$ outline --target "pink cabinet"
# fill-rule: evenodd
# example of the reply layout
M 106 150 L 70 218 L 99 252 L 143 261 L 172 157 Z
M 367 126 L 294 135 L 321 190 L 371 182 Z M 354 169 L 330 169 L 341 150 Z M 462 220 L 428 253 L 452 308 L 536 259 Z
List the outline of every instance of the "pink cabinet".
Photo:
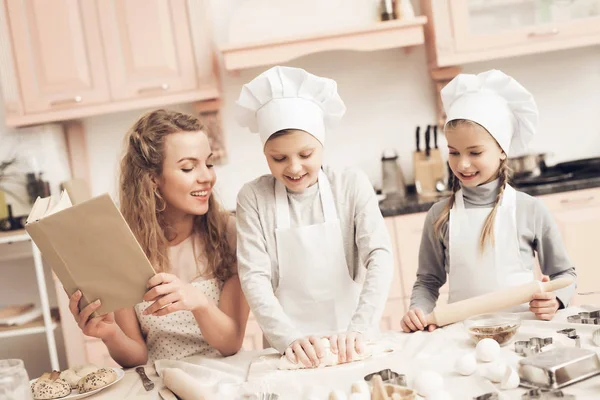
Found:
M 102 48 L 96 5 L 95 0 L 58 0 L 54 1 L 36 0 L 25 1 L 19 0 L 6 0 L 6 10 L 10 26 L 16 71 L 20 85 L 23 112 L 30 113 L 86 106 L 108 102 L 110 98 Z
M 106 64 L 110 81 L 111 95 L 118 100 L 136 98 L 142 96 L 154 96 L 192 90 L 197 86 L 190 27 L 185 0 L 103 0 L 98 3 L 101 31 L 107 63 Z
M 556 1 L 512 0 L 421 0 L 423 12 L 428 16 L 429 23 L 426 29 L 430 59 L 436 67 L 455 65 L 478 61 L 592 45 L 600 43 L 600 0 Z
M 220 93 L 207 0 L 26 0 L 0 0 L 0 93 L 4 98 L 6 125 L 19 126 L 74 119 L 128 110 L 219 99 Z

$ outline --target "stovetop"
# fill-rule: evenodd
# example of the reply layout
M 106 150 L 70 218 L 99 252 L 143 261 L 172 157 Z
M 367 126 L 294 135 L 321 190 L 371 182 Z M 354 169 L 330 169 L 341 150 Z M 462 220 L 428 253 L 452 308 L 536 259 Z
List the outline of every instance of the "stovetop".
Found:
M 570 161 L 557 164 L 551 167 L 547 167 L 543 169 L 541 174 L 537 176 L 522 175 L 520 176 L 514 176 L 512 180 L 515 186 L 519 187 L 557 183 L 571 180 L 579 180 L 600 177 L 600 157 Z

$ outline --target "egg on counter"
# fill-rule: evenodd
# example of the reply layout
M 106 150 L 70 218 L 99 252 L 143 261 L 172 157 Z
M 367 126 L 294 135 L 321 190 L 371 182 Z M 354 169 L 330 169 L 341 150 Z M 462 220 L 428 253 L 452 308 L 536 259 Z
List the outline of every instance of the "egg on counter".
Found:
M 507 366 L 503 363 L 493 363 L 488 365 L 484 372 L 484 376 L 490 380 L 495 383 L 500 383 L 503 379 L 507 370 Z
M 485 338 L 477 343 L 476 348 L 476 353 L 478 361 L 486 362 L 490 362 L 494 361 L 499 358 L 500 354 L 500 346 L 497 341 L 489 338 Z
M 353 383 L 351 387 L 351 393 L 358 393 L 362 394 L 363 393 L 371 395 L 370 394 L 370 389 L 368 383 L 364 380 L 358 380 Z
M 432 371 L 425 371 L 418 375 L 413 384 L 415 391 L 422 396 L 428 398 L 428 396 L 438 391 L 442 391 L 444 383 L 443 378 L 439 373 Z
M 472 375 L 476 371 L 477 367 L 477 362 L 475 357 L 473 353 L 468 353 L 458 358 L 455 363 L 455 371 L 461 375 L 466 376 Z

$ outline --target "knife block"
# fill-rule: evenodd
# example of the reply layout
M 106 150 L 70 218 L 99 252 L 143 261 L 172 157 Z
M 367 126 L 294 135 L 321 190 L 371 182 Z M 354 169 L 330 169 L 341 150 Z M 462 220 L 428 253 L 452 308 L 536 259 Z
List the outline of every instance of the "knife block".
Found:
M 436 189 L 436 184 L 439 180 L 445 184 L 445 163 L 442 158 L 439 149 L 430 149 L 430 156 L 427 158 L 424 151 L 414 152 L 413 161 L 415 184 L 419 196 L 423 198 L 438 198 L 442 193 Z

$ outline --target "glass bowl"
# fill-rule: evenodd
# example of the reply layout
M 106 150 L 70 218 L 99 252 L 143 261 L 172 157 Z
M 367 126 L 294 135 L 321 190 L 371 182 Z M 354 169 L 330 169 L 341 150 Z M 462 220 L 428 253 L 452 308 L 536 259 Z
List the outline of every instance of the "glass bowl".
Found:
M 521 324 L 521 319 L 518 314 L 510 313 L 493 313 L 489 314 L 483 314 L 471 317 L 465 320 L 463 324 L 471 339 L 476 343 L 483 339 L 488 338 L 494 339 L 502 346 L 508 344 L 513 338 L 517 332 Z

